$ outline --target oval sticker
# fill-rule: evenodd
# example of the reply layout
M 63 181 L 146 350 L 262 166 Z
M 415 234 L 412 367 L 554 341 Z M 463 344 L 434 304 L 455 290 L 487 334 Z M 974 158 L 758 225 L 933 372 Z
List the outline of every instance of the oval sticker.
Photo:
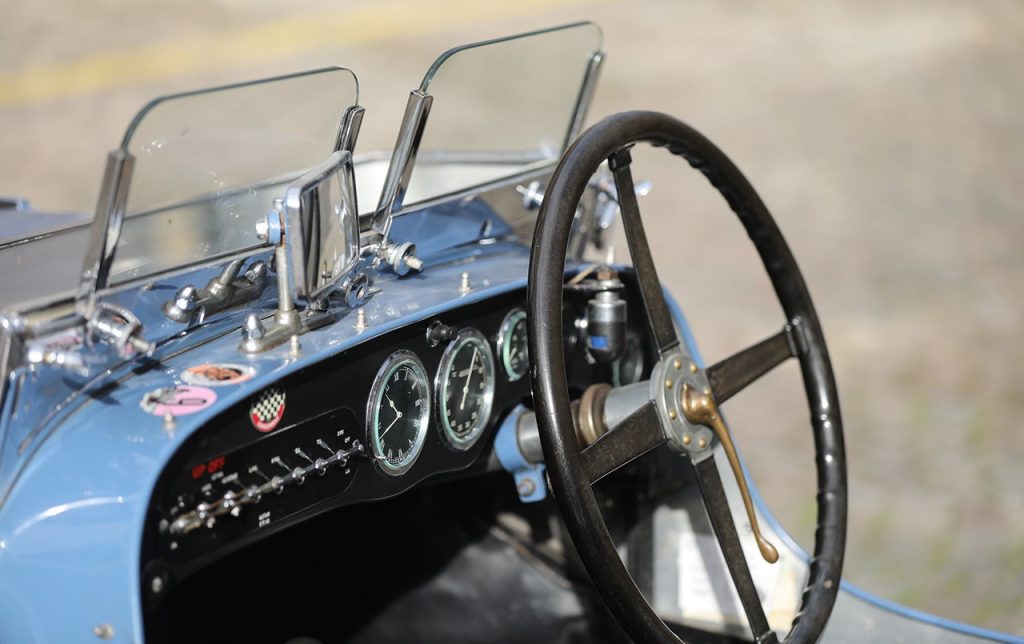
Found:
M 236 384 L 250 380 L 255 374 L 255 370 L 251 367 L 244 365 L 228 363 L 202 364 L 193 366 L 185 370 L 181 375 L 181 380 L 190 385 L 209 387 L 223 386 Z
M 140 402 L 140 407 L 148 413 L 158 416 L 164 416 L 169 413 L 173 416 L 181 416 L 199 412 L 211 406 L 217 399 L 217 394 L 212 389 L 196 386 L 167 386 L 147 393 Z

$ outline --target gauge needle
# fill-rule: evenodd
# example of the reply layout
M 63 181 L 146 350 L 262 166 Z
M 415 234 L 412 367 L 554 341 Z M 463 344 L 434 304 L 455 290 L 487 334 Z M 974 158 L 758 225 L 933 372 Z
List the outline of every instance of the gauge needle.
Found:
M 468 392 L 473 370 L 474 368 L 478 353 L 478 349 L 474 346 L 474 352 L 471 359 L 471 363 L 466 376 L 466 381 L 463 389 L 463 393 L 460 405 L 460 411 L 463 410 Z
M 388 432 L 395 424 L 398 420 L 402 418 L 402 413 L 396 409 L 396 416 L 395 418 L 380 435 L 377 440 L 382 440 Z M 394 406 L 392 403 L 392 407 L 394 410 Z

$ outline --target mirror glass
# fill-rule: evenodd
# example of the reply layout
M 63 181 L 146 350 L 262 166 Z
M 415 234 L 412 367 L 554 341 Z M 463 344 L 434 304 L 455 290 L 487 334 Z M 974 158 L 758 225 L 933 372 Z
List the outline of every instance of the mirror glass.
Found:
M 352 158 L 348 151 L 336 151 L 325 161 L 288 186 L 284 199 L 285 221 L 285 244 L 292 275 L 291 279 L 293 295 L 298 299 L 314 300 L 328 293 L 346 276 L 358 259 L 359 251 L 358 216 Z

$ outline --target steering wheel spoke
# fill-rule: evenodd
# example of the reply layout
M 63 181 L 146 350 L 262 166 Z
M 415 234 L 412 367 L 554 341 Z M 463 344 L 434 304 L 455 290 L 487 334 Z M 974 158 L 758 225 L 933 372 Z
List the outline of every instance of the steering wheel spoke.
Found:
M 608 159 L 609 166 L 613 173 L 623 225 L 630 253 L 640 290 L 652 337 L 660 355 L 664 355 L 678 346 L 679 342 L 668 306 L 652 258 L 641 218 L 630 167 L 631 157 L 628 149 L 621 149 Z
M 714 457 L 702 459 L 694 464 L 696 476 L 710 522 L 743 607 L 756 642 L 777 642 L 777 638 L 769 626 L 741 545 Z
M 731 356 L 707 368 L 706 375 L 717 403 L 721 404 L 790 358 L 799 356 L 802 344 L 799 334 L 799 319 L 793 323 L 788 324 L 778 333 Z
M 591 484 L 666 442 L 665 436 L 655 403 L 648 401 L 592 444 L 583 450 L 581 454 L 584 469 Z

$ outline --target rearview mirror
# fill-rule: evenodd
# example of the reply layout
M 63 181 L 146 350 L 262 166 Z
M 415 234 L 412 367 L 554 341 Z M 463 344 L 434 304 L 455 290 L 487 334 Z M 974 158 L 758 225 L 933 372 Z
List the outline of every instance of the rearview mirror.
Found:
M 348 150 L 335 151 L 324 163 L 315 167 L 287 187 L 284 200 L 284 243 L 291 275 L 291 287 L 294 298 L 309 301 L 318 300 L 337 287 L 353 268 L 359 257 L 359 234 L 357 202 L 352 157 Z

